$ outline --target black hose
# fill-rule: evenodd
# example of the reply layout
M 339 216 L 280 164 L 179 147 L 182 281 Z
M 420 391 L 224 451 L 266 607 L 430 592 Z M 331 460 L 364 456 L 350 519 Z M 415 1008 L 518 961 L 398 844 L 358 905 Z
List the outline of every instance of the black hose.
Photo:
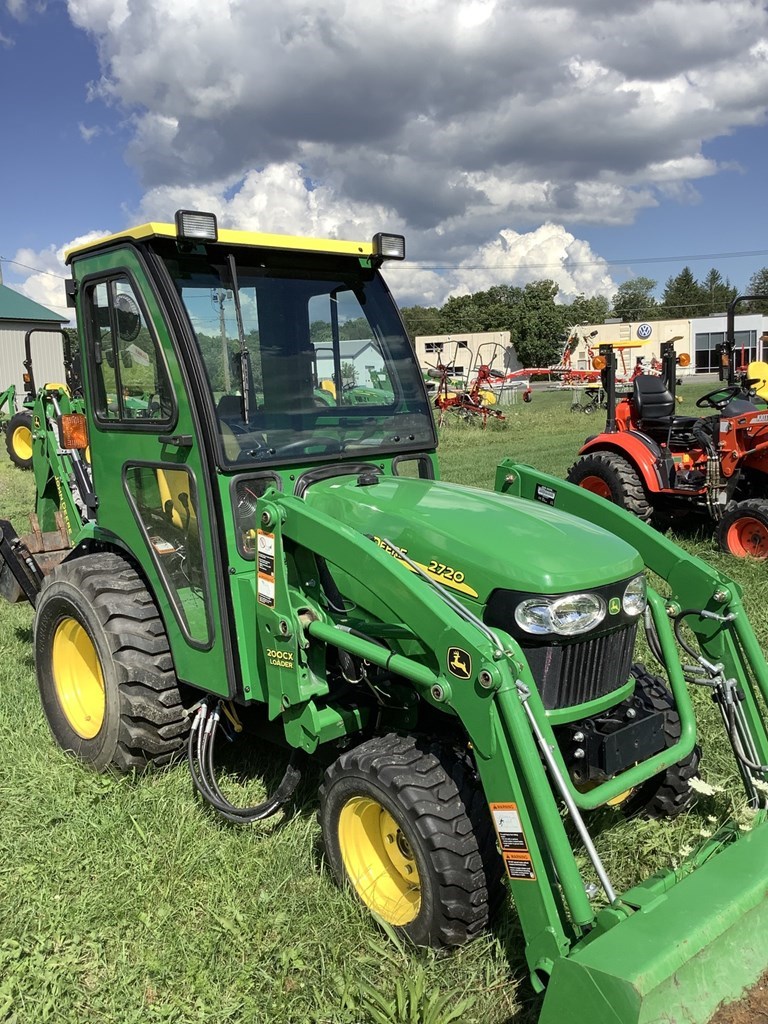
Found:
M 688 655 L 698 662 L 700 658 L 700 654 L 691 647 L 681 634 L 682 621 L 685 617 L 692 616 L 701 617 L 701 611 L 696 609 L 683 609 L 673 617 L 673 627 L 676 638 L 679 644 Z
M 202 704 L 193 724 L 187 744 L 187 755 L 188 765 L 195 788 L 206 802 L 210 805 L 226 820 L 236 824 L 244 824 L 262 820 L 273 815 L 292 796 L 301 777 L 301 773 L 295 765 L 296 751 L 292 753 L 288 767 L 276 791 L 263 802 L 247 807 L 239 807 L 231 803 L 223 794 L 215 778 L 214 763 L 215 733 L 219 726 L 218 709 L 209 717 L 210 711 L 207 704 Z

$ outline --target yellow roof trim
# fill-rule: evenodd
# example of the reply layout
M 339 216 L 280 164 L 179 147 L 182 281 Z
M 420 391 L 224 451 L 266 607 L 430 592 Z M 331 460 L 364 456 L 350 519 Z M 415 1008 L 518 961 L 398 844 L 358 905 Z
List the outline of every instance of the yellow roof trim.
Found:
M 358 256 L 369 256 L 373 254 L 373 245 L 371 241 L 364 242 L 261 233 L 224 229 L 219 229 L 217 242 L 229 245 Z M 65 262 L 69 263 L 73 257 L 87 253 L 117 241 L 126 240 L 140 241 L 155 237 L 177 238 L 177 231 L 174 224 L 150 222 L 70 248 L 65 251 Z

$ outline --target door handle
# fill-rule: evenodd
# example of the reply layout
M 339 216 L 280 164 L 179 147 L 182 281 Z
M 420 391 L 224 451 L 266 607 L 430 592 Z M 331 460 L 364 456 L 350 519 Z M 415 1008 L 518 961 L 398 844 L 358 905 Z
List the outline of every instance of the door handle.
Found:
M 176 434 L 172 435 L 161 435 L 157 438 L 162 445 L 170 445 L 179 448 L 191 448 L 193 445 L 193 436 L 190 434 Z

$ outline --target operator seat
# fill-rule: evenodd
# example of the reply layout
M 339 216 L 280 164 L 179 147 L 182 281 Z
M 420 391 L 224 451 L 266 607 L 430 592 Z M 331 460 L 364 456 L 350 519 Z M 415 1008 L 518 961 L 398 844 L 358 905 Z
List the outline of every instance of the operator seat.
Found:
M 642 431 L 658 442 L 686 446 L 697 444 L 697 439 L 695 435 L 703 429 L 708 433 L 712 434 L 713 422 L 717 417 L 674 416 L 675 400 L 662 378 L 654 375 L 642 374 L 635 377 L 633 398 L 639 427 Z

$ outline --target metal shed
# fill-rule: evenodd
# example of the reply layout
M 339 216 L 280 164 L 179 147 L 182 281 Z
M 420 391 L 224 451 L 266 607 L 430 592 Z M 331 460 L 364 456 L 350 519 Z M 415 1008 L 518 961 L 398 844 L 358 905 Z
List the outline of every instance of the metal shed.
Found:
M 24 394 L 23 379 L 24 341 L 27 331 L 35 328 L 54 329 L 67 322 L 65 318 L 15 291 L 0 282 L 0 392 L 13 383 L 17 390 L 17 397 Z M 32 349 L 34 364 L 35 382 L 38 386 L 47 382 L 59 382 L 64 380 L 62 341 L 60 334 L 39 333 L 32 336 Z

